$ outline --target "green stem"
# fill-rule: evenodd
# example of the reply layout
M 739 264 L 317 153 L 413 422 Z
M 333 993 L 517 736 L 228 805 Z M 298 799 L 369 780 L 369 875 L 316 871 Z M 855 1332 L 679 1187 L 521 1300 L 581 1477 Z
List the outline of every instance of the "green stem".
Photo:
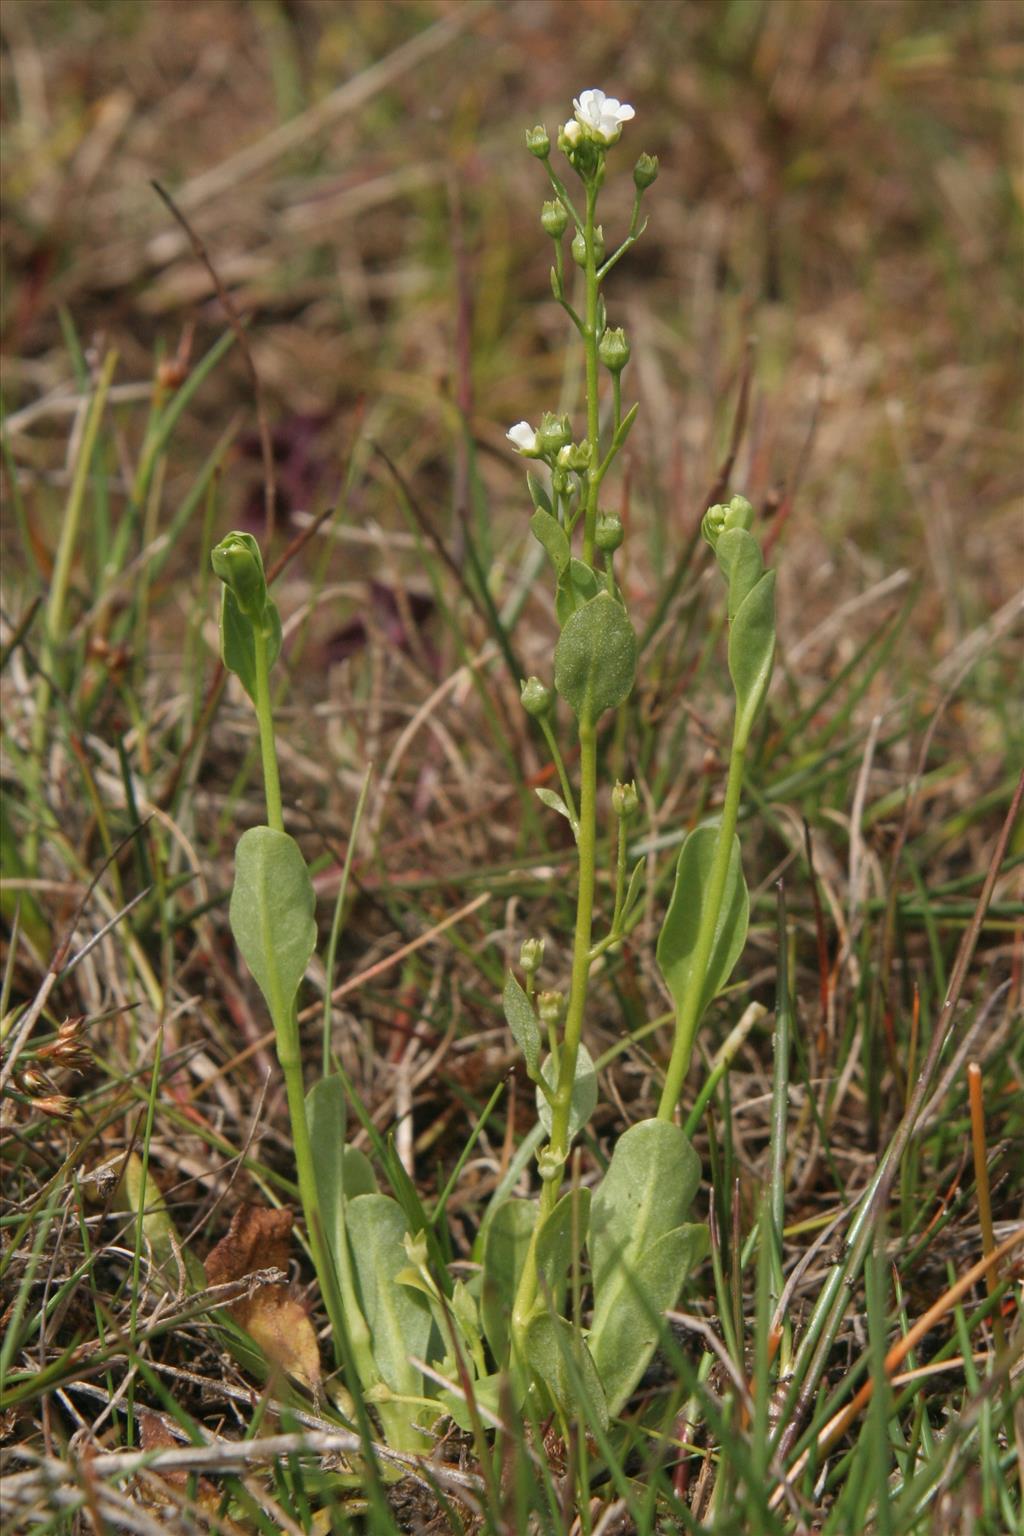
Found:
M 591 452 L 591 467 L 587 479 L 587 486 L 582 557 L 587 565 L 593 567 L 599 482 L 596 474 L 600 456 L 599 426 L 598 351 L 599 339 L 597 327 L 599 289 L 594 242 L 597 186 L 592 183 L 587 186 L 586 222 L 584 231 L 586 300 L 583 334 L 586 375 L 587 410 L 587 436 Z
M 726 790 L 714 860 L 694 953 L 689 987 L 676 1017 L 675 1038 L 658 1111 L 658 1118 L 672 1121 L 689 1066 L 695 1034 L 702 1011 L 704 985 L 725 890 L 737 820 L 743 776 L 746 736 L 739 734 L 738 722 L 734 732 Z
M 570 813 L 570 823 L 575 837 L 579 837 L 579 820 L 576 810 L 575 800 L 562 757 L 550 721 L 547 717 L 542 717 L 540 721 L 541 728 L 557 771 L 564 801 Z
M 581 754 L 580 763 L 580 813 L 578 839 L 579 876 L 570 995 L 560 1054 L 557 1087 L 552 1102 L 551 1152 L 561 1163 L 568 1157 L 571 1102 L 584 1017 L 589 976 L 594 891 L 596 874 L 596 800 L 597 754 L 595 725 L 581 721 L 579 728 Z M 541 1204 L 542 1218 L 557 1204 L 559 1181 L 553 1178 L 545 1183 Z
M 272 706 L 269 684 L 269 668 L 266 631 L 260 621 L 253 620 L 253 627 L 256 692 L 255 704 L 259 729 L 268 826 L 277 831 L 284 831 L 280 783 L 274 735 Z

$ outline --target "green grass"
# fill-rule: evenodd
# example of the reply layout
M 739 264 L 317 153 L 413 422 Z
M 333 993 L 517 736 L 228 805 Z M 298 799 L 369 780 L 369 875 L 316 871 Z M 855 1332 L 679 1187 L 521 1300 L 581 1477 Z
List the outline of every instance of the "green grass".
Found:
M 1019 394 L 1012 324 L 1020 214 L 1006 156 L 1019 35 L 1002 7 L 611 4 L 464 8 L 430 68 L 395 74 L 365 104 L 187 211 L 243 312 L 277 444 L 281 512 L 269 559 L 287 636 L 279 723 L 288 823 L 315 871 L 323 955 L 351 838 L 351 868 L 332 962 L 314 962 L 299 1002 L 310 1076 L 329 1044 L 357 1098 L 356 1137 L 400 1196 L 434 1215 L 438 1253 L 461 1275 L 490 1202 L 529 1162 L 530 1099 L 499 1011 L 503 970 L 527 931 L 547 938 L 546 984 L 564 981 L 572 922 L 572 847 L 534 798 L 548 761 L 519 707 L 517 681 L 549 657 L 554 623 L 535 587 L 524 493 L 502 442 L 508 422 L 578 401 L 579 379 L 561 370 L 522 123 L 555 117 L 592 80 L 635 101 L 662 164 L 644 244 L 615 280 L 637 359 L 625 377 L 643 401 L 628 470 L 629 592 L 647 632 L 639 692 L 599 744 L 605 776 L 637 777 L 643 814 L 630 829 L 648 881 L 628 943 L 597 967 L 585 1033 L 604 1085 L 578 1174 L 592 1182 L 620 1130 L 657 1105 L 672 1039 L 651 958 L 682 832 L 721 800 L 728 727 L 721 604 L 693 535 L 733 432 L 746 336 L 759 335 L 730 484 L 765 513 L 780 579 L 778 668 L 748 774 L 740 831 L 752 901 L 751 937 L 732 983 L 703 1024 L 684 1096 L 715 1240 L 639 1391 L 610 1432 L 514 1422 L 464 1435 L 445 1424 L 434 1456 L 409 1467 L 368 1450 L 373 1417 L 328 1380 L 317 1395 L 271 1371 L 207 1288 L 200 1267 L 244 1203 L 298 1210 L 294 1167 L 268 1019 L 231 946 L 226 908 L 236 836 L 262 817 L 258 749 L 247 701 L 217 678 L 212 544 L 263 504 L 252 395 L 233 335 L 187 245 L 145 254 L 171 228 L 145 177 L 178 191 L 439 20 L 439 5 L 189 7 L 109 144 L 100 107 L 151 53 L 157 9 L 12 4 L 3 66 L 9 91 L 3 470 L 2 1137 L 0 1419 L 5 1529 L 558 1533 L 982 1533 L 1022 1528 L 1020 1246 L 957 1292 L 984 1252 L 966 1067 L 980 1065 L 995 1245 L 1018 1236 L 1024 1183 L 1021 1034 L 1022 824 L 1008 821 L 1024 751 L 1019 714 Z M 325 1319 L 298 1228 L 288 1280 L 319 1328 Z M 897 1361 L 894 1349 L 945 1296 L 949 1303 Z M 191 362 L 177 375 L 167 364 L 194 323 Z

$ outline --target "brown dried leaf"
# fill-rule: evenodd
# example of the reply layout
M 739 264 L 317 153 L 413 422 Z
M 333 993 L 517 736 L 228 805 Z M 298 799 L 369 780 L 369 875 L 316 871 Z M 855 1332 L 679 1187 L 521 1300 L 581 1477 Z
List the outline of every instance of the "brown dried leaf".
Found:
M 303 1304 L 283 1285 L 264 1285 L 227 1308 L 230 1316 L 250 1335 L 270 1361 L 278 1365 L 315 1392 L 321 1380 L 319 1350 L 315 1331 Z M 206 1260 L 206 1277 L 211 1286 L 238 1280 L 255 1271 L 272 1267 L 287 1269 L 293 1217 L 289 1211 L 242 1205 L 235 1213 L 226 1236 L 219 1241 Z
M 162 1416 L 148 1410 L 139 1409 L 141 1447 L 146 1451 L 181 1448 L 182 1440 L 173 1434 Z M 199 1476 L 195 1492 L 195 1503 L 201 1510 L 214 1514 L 220 1507 L 220 1496 L 216 1487 L 209 1479 Z M 185 1468 L 162 1470 L 158 1466 L 148 1469 L 149 1476 L 158 1478 L 169 1487 L 186 1493 L 191 1473 Z

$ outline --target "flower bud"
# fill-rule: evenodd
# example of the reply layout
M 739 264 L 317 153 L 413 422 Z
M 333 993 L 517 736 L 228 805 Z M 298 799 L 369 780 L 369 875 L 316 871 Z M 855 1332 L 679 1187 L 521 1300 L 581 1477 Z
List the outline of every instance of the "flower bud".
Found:
M 624 331 L 621 327 L 613 329 L 606 329 L 600 339 L 598 350 L 601 362 L 614 374 L 620 373 L 629 361 L 632 352 Z
M 541 719 L 550 713 L 553 702 L 552 692 L 538 677 L 532 676 L 526 681 L 521 683 L 521 703 L 525 711 L 533 718 Z
M 542 226 L 546 233 L 554 239 L 559 239 L 564 233 L 569 221 L 568 211 L 560 201 L 552 200 L 543 203 L 541 213 L 541 220 Z
M 544 125 L 537 125 L 527 130 L 525 136 L 526 146 L 529 152 L 539 159 L 547 159 L 550 153 L 550 137 Z
M 633 175 L 634 183 L 638 190 L 642 192 L 651 186 L 657 178 L 659 171 L 659 164 L 658 157 L 643 153 L 638 159 L 634 167 Z
M 543 455 L 547 456 L 556 454 L 571 441 L 571 426 L 568 416 L 545 412 L 542 416 L 540 425 L 536 434 L 536 446 Z
M 623 821 L 634 814 L 638 806 L 638 797 L 635 782 L 623 783 L 617 781 L 612 791 L 612 805 L 614 814 Z
M 538 1174 L 543 1182 L 549 1183 L 561 1178 L 564 1165 L 564 1159 L 558 1156 L 548 1145 L 539 1150 L 537 1156 Z
M 581 472 L 589 467 L 591 460 L 591 445 L 587 442 L 577 444 L 569 443 L 562 447 L 557 456 L 557 466 L 563 470 Z
M 622 545 L 624 534 L 621 517 L 616 512 L 600 512 L 597 519 L 595 531 L 595 541 L 598 549 L 603 553 L 613 553 Z
M 586 267 L 586 244 L 584 234 L 578 229 L 572 240 L 571 249 L 572 260 L 580 267 Z M 594 228 L 593 239 L 595 262 L 599 264 L 603 259 L 605 252 L 605 245 L 602 226 L 598 226 Z
M 559 990 L 542 991 L 538 996 L 537 1003 L 538 1015 L 541 1023 L 546 1027 L 556 1026 L 559 1022 L 562 1015 L 564 1004 L 564 996 Z
M 721 504 L 716 504 L 707 510 L 701 522 L 701 531 L 704 538 L 714 549 L 717 545 L 718 540 L 725 527 L 727 508 Z
M 754 520 L 754 510 L 750 503 L 743 496 L 737 495 L 732 498 L 726 511 L 725 522 L 725 529 L 741 528 L 749 532 Z
M 231 532 L 211 552 L 211 564 L 216 575 L 233 594 L 242 613 L 253 619 L 259 619 L 264 613 L 268 600 L 268 593 L 261 555 L 255 538 L 246 532 Z
M 528 976 L 536 973 L 542 963 L 545 945 L 543 939 L 527 938 L 521 946 L 520 963 L 522 969 Z

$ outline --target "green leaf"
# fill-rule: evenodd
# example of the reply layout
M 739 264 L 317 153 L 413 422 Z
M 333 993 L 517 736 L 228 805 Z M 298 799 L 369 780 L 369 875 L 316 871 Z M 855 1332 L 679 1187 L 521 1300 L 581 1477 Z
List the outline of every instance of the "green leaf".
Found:
M 673 892 L 657 944 L 656 960 L 679 1010 L 689 989 L 699 928 L 720 832 L 718 823 L 706 823 L 688 835 L 680 852 Z M 723 897 L 708 965 L 703 981 L 701 1013 L 721 989 L 734 968 L 745 943 L 749 917 L 749 898 L 743 873 L 739 840 L 734 834 Z
M 637 417 L 640 402 L 635 402 L 621 422 L 614 436 L 610 452 L 618 452 L 624 444 L 627 439 Z
M 561 1313 L 567 1283 L 574 1259 L 581 1251 L 588 1232 L 591 1204 L 591 1191 L 585 1188 L 569 1189 L 538 1228 L 536 1258 L 540 1281 L 540 1296 L 546 1309 L 552 1308 Z
M 256 702 L 256 674 L 254 629 L 258 623 L 266 633 L 268 671 L 272 668 L 280 653 L 282 642 L 282 629 L 279 613 L 275 603 L 268 597 L 262 621 L 254 621 L 243 613 L 233 591 L 223 585 L 221 615 L 221 654 L 225 667 L 238 676 L 251 700 Z
M 756 583 L 739 607 L 730 629 L 728 652 L 729 667 L 737 698 L 737 734 L 744 738 L 748 735 L 767 692 L 773 667 L 775 648 L 775 571 L 767 571 Z
M 535 793 L 544 805 L 563 816 L 573 825 L 573 816 L 561 795 L 549 788 L 541 787 L 535 789 Z
M 515 1297 L 538 1212 L 537 1202 L 513 1198 L 500 1207 L 489 1224 L 483 1255 L 483 1276 L 481 1298 L 481 1314 L 484 1331 L 495 1362 L 500 1366 L 507 1360 L 510 1340 L 509 1324 Z
M 289 835 L 262 825 L 245 831 L 237 845 L 234 884 L 230 904 L 230 921 L 234 938 L 267 1003 L 275 1025 L 288 1018 L 316 942 L 315 897 L 307 867 L 297 843 Z
M 592 726 L 606 710 L 615 708 L 627 698 L 633 687 L 637 660 L 637 639 L 629 619 L 621 605 L 607 593 L 600 593 L 571 615 L 555 647 L 554 686 L 583 724 Z
M 538 1074 L 542 1039 L 540 1025 L 527 995 L 510 970 L 503 993 L 503 1008 L 509 1028 L 524 1057 L 529 1076 L 534 1080 Z
M 553 508 L 550 498 L 541 482 L 535 475 L 528 471 L 527 478 L 529 492 L 535 509 L 553 517 Z
M 532 1372 L 550 1395 L 565 1419 L 571 1422 L 579 1417 L 606 1430 L 609 1423 L 608 1406 L 599 1375 L 587 1344 L 567 1319 L 546 1314 L 537 1315 L 526 1331 L 525 1349 Z
M 370 1329 L 373 1354 L 382 1378 L 394 1392 L 408 1396 L 422 1393 L 422 1373 L 410 1363 L 410 1355 L 426 1358 L 430 1345 L 433 1319 L 427 1298 L 396 1279 L 409 1263 L 403 1239 L 407 1232 L 406 1219 L 397 1202 L 381 1194 L 362 1194 L 348 1202 L 346 1221 L 362 1310 Z
M 559 579 L 568 567 L 572 558 L 569 540 L 564 530 L 555 518 L 548 511 L 538 510 L 533 513 L 530 524 L 531 530 L 548 555 Z
M 715 548 L 716 558 L 728 582 L 728 619 L 730 624 L 746 597 L 763 574 L 764 566 L 763 558 L 759 544 L 750 532 L 740 527 L 725 529 L 719 537 Z
M 607 1171 L 594 1196 L 591 1212 L 590 1249 L 595 1308 L 588 1342 L 612 1413 L 618 1412 L 636 1386 L 658 1342 L 662 1313 L 677 1302 L 688 1270 L 702 1255 L 706 1232 L 702 1226 L 682 1226 L 700 1180 L 700 1162 L 683 1130 L 671 1122 L 650 1118 L 633 1126 L 619 1138 Z
M 306 1113 L 321 1220 L 338 1275 L 344 1277 L 346 1270 L 341 1248 L 345 1241 L 345 1203 L 358 1195 L 377 1193 L 377 1182 L 370 1162 L 360 1150 L 345 1144 L 347 1108 L 343 1083 L 339 1076 L 331 1075 L 316 1082 L 306 1097 Z
M 569 1122 L 569 1141 L 573 1139 L 579 1131 L 589 1120 L 596 1106 L 598 1093 L 596 1069 L 586 1046 L 581 1042 L 578 1049 L 571 1098 Z M 552 1108 L 539 1087 L 536 1096 L 538 1116 L 547 1134 L 552 1130 Z M 549 1054 L 541 1068 L 541 1075 L 552 1090 L 557 1086 L 556 1070 L 553 1058 Z
M 626 918 L 639 898 L 641 891 L 646 860 L 641 857 L 634 867 L 630 876 L 622 908 L 622 920 Z
M 476 1379 L 472 1385 L 473 1399 L 478 1412 L 485 1425 L 501 1424 L 501 1401 L 503 1392 L 507 1391 L 508 1379 L 506 1372 L 502 1371 Z M 459 1428 L 468 1433 L 472 1431 L 473 1425 L 467 1404 L 463 1397 L 445 1388 L 439 1395 L 439 1400 Z
M 592 569 L 581 560 L 574 557 L 560 577 L 555 599 L 557 619 L 563 629 L 572 614 L 596 596 L 600 590 L 598 578 Z

